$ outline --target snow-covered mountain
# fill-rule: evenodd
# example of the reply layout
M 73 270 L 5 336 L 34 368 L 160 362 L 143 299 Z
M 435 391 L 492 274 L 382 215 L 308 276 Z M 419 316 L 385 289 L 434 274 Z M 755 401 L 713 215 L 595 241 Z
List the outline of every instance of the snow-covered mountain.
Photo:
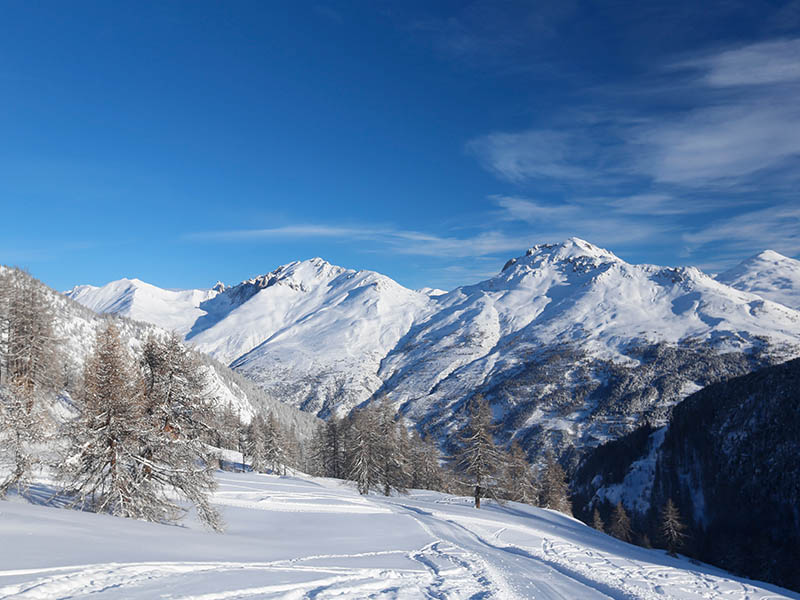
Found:
M 309 260 L 287 264 L 265 275 L 253 278 L 233 287 L 204 291 L 170 292 L 137 282 L 133 294 L 129 280 L 114 282 L 100 288 L 77 287 L 68 292 L 69 296 L 88 306 L 109 312 L 135 315 L 140 319 L 165 325 L 169 322 L 182 323 L 179 331 L 196 348 L 232 366 L 275 394 L 310 412 L 327 414 L 338 404 L 347 409 L 368 399 L 384 383 L 377 375 L 381 361 L 420 316 L 430 311 L 435 293 L 409 290 L 383 275 L 370 271 L 356 271 L 332 265 L 318 257 Z
M 187 334 L 196 320 L 205 313 L 199 309 L 199 304 L 216 296 L 224 287 L 220 282 L 210 290 L 165 290 L 137 279 L 124 278 L 101 287 L 89 285 L 80 285 L 67 292 L 67 296 L 98 313 L 109 313 L 151 323 L 166 330 L 175 331 L 183 336 Z
M 772 250 L 765 250 L 729 270 L 717 275 L 716 279 L 732 287 L 757 294 L 767 299 L 778 302 L 795 309 L 800 309 L 800 261 L 782 255 Z
M 245 421 L 257 413 L 272 412 L 287 429 L 294 428 L 297 434 L 304 439 L 310 436 L 318 421 L 312 416 L 284 403 L 263 391 L 246 378 L 210 357 L 200 354 L 208 386 L 206 391 L 219 405 L 229 407 Z M 142 299 L 173 298 L 186 305 L 186 294 L 165 291 L 134 280 L 124 284 L 94 288 L 83 286 L 74 289 L 84 301 L 89 299 L 98 303 L 103 302 L 107 312 L 110 307 L 120 309 L 115 323 L 129 348 L 135 351 L 139 349 L 150 334 L 167 335 L 165 330 L 153 324 L 125 318 L 125 314 L 139 316 L 142 306 L 153 306 L 163 309 L 157 316 L 173 314 L 176 319 L 180 318 L 179 310 L 165 301 L 140 303 Z M 58 338 L 62 370 L 67 389 L 80 376 L 85 360 L 91 352 L 98 331 L 106 325 L 108 317 L 102 317 L 98 313 L 34 280 L 34 284 L 40 287 L 54 314 L 54 329 Z M 64 408 L 56 402 L 51 408 L 56 414 Z M 0 265 L 0 277 L 11 270 Z M 93 298 L 86 295 L 92 288 L 99 293 Z M 120 292 L 115 299 L 109 290 L 113 288 Z M 195 297 L 202 297 L 203 293 L 197 294 L 192 291 Z M 31 277 L 20 272 L 20 277 Z
M 618 435 L 644 419 L 664 422 L 671 406 L 693 391 L 723 377 L 743 374 L 763 365 L 800 354 L 800 312 L 757 295 L 728 286 L 696 269 L 633 265 L 585 241 L 573 237 L 562 243 L 533 246 L 525 255 L 510 260 L 496 277 L 443 294 L 409 290 L 379 273 L 338 268 L 318 258 L 290 264 L 215 294 L 192 308 L 192 315 L 200 313 L 185 337 L 199 349 L 228 363 L 270 392 L 303 409 L 323 415 L 336 410 L 344 412 L 375 395 L 387 393 L 411 419 L 445 436 L 460 427 L 465 401 L 478 391 L 491 399 L 496 419 L 505 425 L 501 437 L 518 437 L 531 449 L 541 444 L 555 444 L 563 451 Z M 87 292 L 79 301 L 98 302 Z

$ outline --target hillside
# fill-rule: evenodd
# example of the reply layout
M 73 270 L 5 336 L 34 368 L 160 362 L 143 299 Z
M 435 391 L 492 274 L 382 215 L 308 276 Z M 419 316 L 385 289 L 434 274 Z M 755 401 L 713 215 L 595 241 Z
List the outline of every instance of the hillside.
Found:
M 577 505 L 585 518 L 593 507 L 623 501 L 645 530 L 652 525 L 653 511 L 672 498 L 690 526 L 692 541 L 687 549 L 697 557 L 750 576 L 773 581 L 796 589 L 800 588 L 797 568 L 800 544 L 800 472 L 797 461 L 800 447 L 800 358 L 705 387 L 676 406 L 666 427 L 655 431 L 647 427 L 591 453 L 576 476 Z

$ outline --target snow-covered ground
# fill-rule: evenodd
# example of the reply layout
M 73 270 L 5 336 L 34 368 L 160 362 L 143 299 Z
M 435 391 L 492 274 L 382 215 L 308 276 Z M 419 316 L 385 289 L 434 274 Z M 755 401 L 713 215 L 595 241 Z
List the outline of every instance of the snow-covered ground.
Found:
M 581 599 L 604 598 L 746 598 L 753 599 L 800 598 L 799 594 L 731 576 L 721 570 L 619 542 L 561 514 L 512 503 L 502 507 L 490 504 L 479 511 L 471 507 L 468 499 L 425 491 L 387 498 L 377 496 L 361 497 L 347 484 L 331 480 L 220 472 L 216 502 L 222 506 L 228 532 L 222 535 L 207 532 L 191 521 L 179 528 L 32 504 L 17 498 L 0 503 L 0 599 L 109 598 L 190 598 L 208 600 L 243 598 L 498 598 Z M 46 488 L 39 489 L 39 496 L 46 505 Z

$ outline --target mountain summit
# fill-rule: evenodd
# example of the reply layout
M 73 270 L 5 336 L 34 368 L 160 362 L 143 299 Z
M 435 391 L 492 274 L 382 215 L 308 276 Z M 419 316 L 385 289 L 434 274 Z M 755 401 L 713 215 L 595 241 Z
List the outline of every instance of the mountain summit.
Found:
M 800 261 L 784 256 L 777 252 L 770 250 L 766 250 L 756 255 L 751 257 L 729 270 L 717 275 L 716 279 L 737 289 L 748 291 L 795 309 L 800 309 Z

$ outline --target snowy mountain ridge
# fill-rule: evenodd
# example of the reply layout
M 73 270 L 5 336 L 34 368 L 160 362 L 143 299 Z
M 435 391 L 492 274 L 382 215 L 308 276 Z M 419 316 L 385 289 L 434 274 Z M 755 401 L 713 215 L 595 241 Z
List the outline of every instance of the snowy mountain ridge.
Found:
M 497 420 L 504 423 L 504 437 L 518 437 L 529 447 L 551 442 L 563 448 L 605 439 L 645 418 L 663 422 L 671 406 L 695 389 L 722 377 L 742 374 L 765 364 L 800 354 L 800 311 L 710 277 L 696 268 L 629 264 L 607 250 L 575 237 L 558 244 L 541 244 L 510 260 L 495 277 L 442 294 L 410 290 L 379 273 L 340 268 L 318 258 L 292 263 L 214 294 L 191 309 L 203 313 L 188 330 L 186 340 L 257 382 L 262 388 L 302 409 L 322 415 L 345 412 L 376 395 L 387 394 L 407 416 L 446 437 L 460 425 L 465 400 L 480 391 L 491 400 Z M 166 320 L 166 310 L 151 315 L 150 321 Z M 83 294 L 81 302 L 98 304 L 90 294 Z

